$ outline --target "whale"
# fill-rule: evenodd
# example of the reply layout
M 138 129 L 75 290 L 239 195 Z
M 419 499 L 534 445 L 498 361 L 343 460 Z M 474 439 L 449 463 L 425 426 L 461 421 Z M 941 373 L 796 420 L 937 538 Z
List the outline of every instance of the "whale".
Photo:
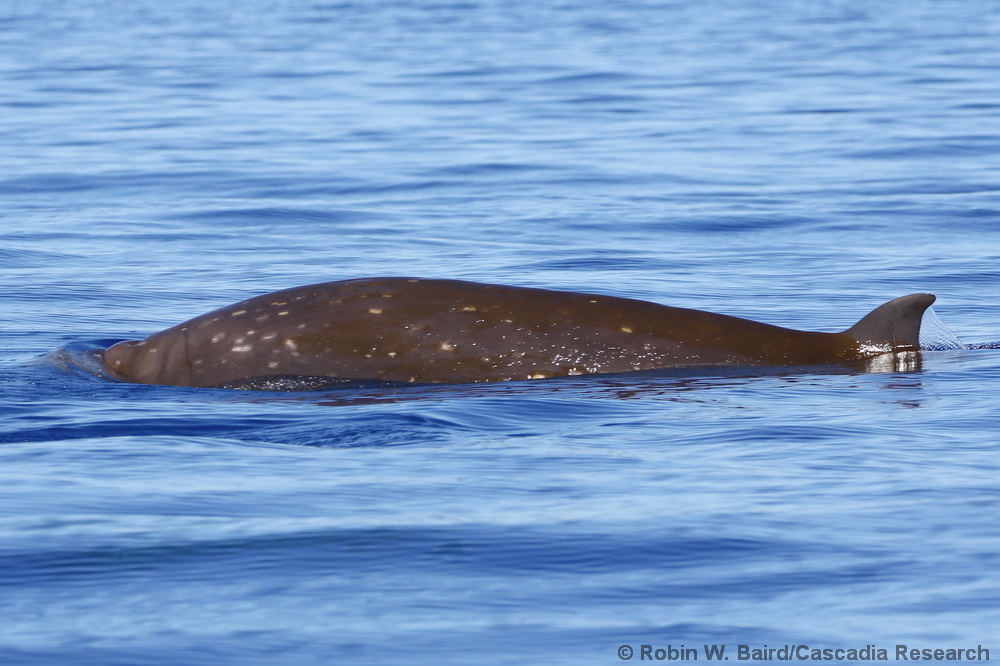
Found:
M 254 381 L 298 377 L 409 383 L 466 383 L 529 380 L 580 375 L 708 366 L 807 366 L 858 362 L 888 354 L 907 354 L 919 351 L 919 332 L 923 314 L 936 298 L 928 293 L 909 294 L 884 303 L 842 332 L 799 331 L 737 317 L 616 296 L 454 280 L 405 277 L 381 277 L 343 280 L 302 286 L 260 295 L 209 312 L 138 340 L 124 340 L 97 352 L 111 377 L 125 382 L 190 387 L 234 387 Z

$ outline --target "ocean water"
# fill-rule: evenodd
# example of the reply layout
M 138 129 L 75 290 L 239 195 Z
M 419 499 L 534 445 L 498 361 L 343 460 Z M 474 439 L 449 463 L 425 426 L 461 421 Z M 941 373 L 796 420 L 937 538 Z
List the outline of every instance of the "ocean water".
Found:
M 887 650 L 978 648 L 1000 660 L 1000 322 L 1000 10 L 992 1 L 626 2 L 369 0 L 365 2 L 2 0 L 0 12 L 0 662 L 19 665 L 610 664 L 708 658 L 704 646 L 724 646 L 730 662 L 781 661 L 763 646 Z M 80 365 L 81 350 L 147 334 L 251 295 L 313 282 L 378 275 L 444 277 L 597 292 L 719 312 L 801 329 L 841 331 L 883 301 L 912 292 L 934 292 L 933 343 L 918 366 L 865 373 L 843 367 L 572 378 L 499 384 L 282 392 L 192 389 L 110 383 Z M 858 663 L 833 652 L 823 663 Z

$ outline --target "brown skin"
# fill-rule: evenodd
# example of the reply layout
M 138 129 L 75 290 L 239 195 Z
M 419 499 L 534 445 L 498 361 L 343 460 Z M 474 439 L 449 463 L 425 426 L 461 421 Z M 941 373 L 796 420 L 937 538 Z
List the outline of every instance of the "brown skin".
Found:
M 915 340 L 877 339 L 867 328 L 882 326 L 879 310 L 906 299 L 924 298 L 907 309 L 906 318 L 918 320 L 934 297 L 925 295 L 906 296 L 878 309 L 846 333 L 802 332 L 734 317 L 616 297 L 446 280 L 374 278 L 309 285 L 258 296 L 201 316 L 138 341 L 119 342 L 103 352 L 106 365 L 120 378 L 137 383 L 206 387 L 267 375 L 315 376 L 422 383 L 507 381 L 592 373 L 607 373 L 673 367 L 720 365 L 807 365 L 846 362 L 886 352 L 916 349 Z M 864 340 L 850 334 L 867 321 Z

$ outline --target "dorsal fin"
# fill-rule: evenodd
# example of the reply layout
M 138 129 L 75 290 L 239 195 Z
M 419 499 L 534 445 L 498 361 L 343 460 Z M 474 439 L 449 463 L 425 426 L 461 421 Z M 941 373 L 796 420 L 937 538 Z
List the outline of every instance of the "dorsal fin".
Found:
M 870 345 L 878 347 L 887 347 L 884 351 L 919 350 L 919 334 L 923 313 L 936 299 L 935 295 L 919 293 L 896 298 L 878 307 L 845 332 L 863 345 Z

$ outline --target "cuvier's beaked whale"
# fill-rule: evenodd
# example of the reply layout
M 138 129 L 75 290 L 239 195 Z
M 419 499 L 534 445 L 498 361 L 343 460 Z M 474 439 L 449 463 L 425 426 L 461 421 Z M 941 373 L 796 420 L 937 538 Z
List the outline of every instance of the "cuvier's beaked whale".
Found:
M 121 380 L 146 384 L 209 387 L 268 377 L 319 377 L 426 383 L 510 381 L 585 374 L 702 366 L 793 366 L 852 362 L 884 354 L 918 351 L 921 316 L 936 298 L 929 294 L 912 294 L 886 302 L 841 334 L 799 331 L 724 315 L 611 296 L 487 284 L 456 280 L 389 277 L 340 281 L 304 286 L 257 296 L 195 318 L 141 340 L 118 342 L 102 352 L 106 366 Z

